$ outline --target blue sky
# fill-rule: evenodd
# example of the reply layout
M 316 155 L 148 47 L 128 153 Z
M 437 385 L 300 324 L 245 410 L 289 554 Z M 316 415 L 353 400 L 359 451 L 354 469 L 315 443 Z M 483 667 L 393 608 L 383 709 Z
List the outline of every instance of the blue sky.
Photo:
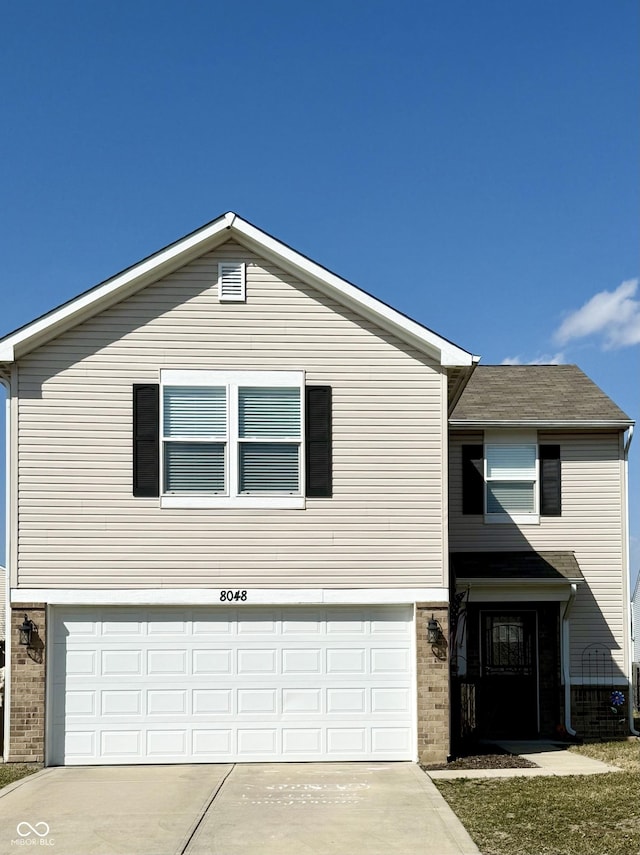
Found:
M 230 209 L 490 363 L 559 361 L 578 363 L 632 418 L 639 416 L 640 299 L 638 241 L 639 54 L 637 36 L 640 13 L 635 0 L 489 0 L 321 2 L 105 2 L 30 0 L 5 6 L 0 41 L 3 128 L 1 170 L 3 265 L 0 336 Z M 633 577 L 640 565 L 639 527 L 640 437 L 631 451 Z

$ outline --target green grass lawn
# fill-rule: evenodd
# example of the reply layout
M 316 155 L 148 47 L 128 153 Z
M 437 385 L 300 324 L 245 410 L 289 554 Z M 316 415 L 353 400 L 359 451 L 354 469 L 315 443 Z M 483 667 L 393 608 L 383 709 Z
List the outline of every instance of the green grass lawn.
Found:
M 575 747 L 571 750 L 620 767 L 622 771 L 593 776 L 438 780 L 436 785 L 463 823 L 484 855 L 640 855 L 640 741 L 602 743 Z
M 11 783 L 36 772 L 42 767 L 36 764 L 27 764 L 10 763 L 8 764 L 0 764 L 0 788 L 4 787 Z

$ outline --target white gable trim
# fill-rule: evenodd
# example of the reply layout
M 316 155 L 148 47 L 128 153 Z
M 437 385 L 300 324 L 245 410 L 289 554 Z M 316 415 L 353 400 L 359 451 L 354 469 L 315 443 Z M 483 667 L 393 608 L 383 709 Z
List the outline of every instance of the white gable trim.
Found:
M 276 263 L 303 274 L 306 279 L 312 278 L 315 288 L 373 320 L 382 326 L 395 332 L 405 340 L 409 340 L 420 348 L 438 352 L 442 366 L 471 366 L 480 360 L 476 357 L 368 294 L 240 218 L 233 219 L 233 226 L 244 245 L 261 253 L 270 255 Z
M 10 362 L 58 334 L 126 297 L 209 250 L 207 244 L 227 228 L 227 220 L 223 217 L 138 263 L 112 278 L 84 293 L 15 332 L 0 340 L 0 361 Z
M 210 250 L 231 235 L 245 246 L 271 258 L 282 267 L 295 272 L 319 290 L 392 332 L 405 341 L 435 357 L 444 366 L 473 366 L 479 359 L 332 273 L 239 217 L 232 211 L 216 220 L 22 328 L 0 340 L 0 362 L 11 362 L 67 329 L 94 315 Z

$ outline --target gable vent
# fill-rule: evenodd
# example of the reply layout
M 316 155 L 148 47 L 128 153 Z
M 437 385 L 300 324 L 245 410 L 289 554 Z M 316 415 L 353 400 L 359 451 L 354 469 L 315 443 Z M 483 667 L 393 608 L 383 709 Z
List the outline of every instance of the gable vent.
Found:
M 241 262 L 220 262 L 218 266 L 218 295 L 220 301 L 245 301 L 246 297 L 246 287 L 245 264 Z

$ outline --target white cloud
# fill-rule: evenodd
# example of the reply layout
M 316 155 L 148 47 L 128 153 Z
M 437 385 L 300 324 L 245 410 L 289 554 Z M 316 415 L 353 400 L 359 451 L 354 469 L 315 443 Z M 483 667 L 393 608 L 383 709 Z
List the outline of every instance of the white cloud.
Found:
M 562 344 L 577 339 L 597 334 L 603 336 L 605 348 L 610 349 L 640 344 L 640 300 L 634 298 L 640 281 L 636 278 L 622 282 L 618 288 L 611 292 L 606 290 L 599 292 L 578 309 L 568 314 L 554 334 L 555 340 Z
M 545 354 L 540 355 L 532 359 L 525 360 L 521 356 L 507 357 L 502 360 L 502 365 L 536 365 L 559 364 L 563 364 L 565 361 L 565 356 L 563 352 L 558 352 L 552 355 Z

